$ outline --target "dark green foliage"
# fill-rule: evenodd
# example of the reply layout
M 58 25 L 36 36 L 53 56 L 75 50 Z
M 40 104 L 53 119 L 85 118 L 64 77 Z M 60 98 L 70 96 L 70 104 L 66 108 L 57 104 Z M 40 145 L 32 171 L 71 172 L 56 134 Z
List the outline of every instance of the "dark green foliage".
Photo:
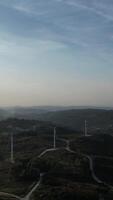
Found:
M 71 148 L 75 150 L 75 151 L 79 150 L 80 152 L 85 153 L 91 155 L 95 155 L 108 156 L 112 156 L 113 154 L 113 137 L 110 135 L 104 134 L 100 135 L 102 134 L 96 134 L 90 137 L 78 137 L 73 141 L 71 143 Z
M 84 121 L 87 120 L 88 122 L 88 127 L 89 133 L 102 133 L 109 132 L 109 133 L 113 131 L 113 110 L 92 109 L 72 109 L 74 110 L 61 111 L 45 113 L 46 114 L 42 114 L 37 118 L 39 119 L 48 121 L 53 122 L 61 126 L 76 130 L 81 131 L 83 132 L 84 126 Z
M 40 177 L 40 173 L 45 172 L 40 186 L 34 194 L 33 200 L 69 200 L 97 200 L 100 193 L 107 197 L 104 199 L 109 200 L 113 199 L 113 194 L 108 190 L 109 188 L 104 185 L 98 185 L 93 179 L 89 167 L 89 160 L 83 155 L 86 153 L 92 156 L 93 154 L 95 172 L 102 180 L 106 179 L 108 182 L 112 183 L 113 160 L 108 158 L 99 158 L 95 156 L 112 156 L 113 150 L 113 137 L 106 134 L 101 135 L 101 134 L 94 135 L 91 137 L 87 137 L 81 136 L 70 130 L 65 128 L 57 127 L 57 136 L 66 139 L 68 138 L 69 140 L 74 139 L 74 141 L 70 143 L 70 148 L 74 149 L 75 153 L 70 152 L 65 149 L 66 145 L 66 141 L 61 141 L 57 140 L 57 147 L 61 147 L 55 151 L 50 152 L 46 152 L 43 156 L 39 158 L 39 154 L 46 149 L 53 147 L 53 124 L 46 122 L 41 122 L 33 120 L 25 120 L 9 119 L 0 123 L 1 131 L 7 131 L 10 124 L 14 127 L 13 132 L 17 126 L 18 127 L 28 129 L 26 132 L 26 130 L 14 132 L 14 155 L 15 163 L 11 165 L 9 161 L 10 161 L 10 134 L 4 134 L 4 133 L 0 135 L 0 153 L 1 157 L 0 164 L 0 190 L 7 192 L 16 194 L 21 195 L 27 194 L 33 186 L 33 184 L 37 183 Z M 34 130 L 32 129 L 35 124 L 37 128 Z M 107 172 L 106 175 L 103 173 Z
M 21 181 L 36 181 L 38 180 L 40 176 L 40 172 L 39 169 L 33 166 L 31 166 L 29 165 L 29 161 L 27 160 L 21 160 L 13 164 L 12 169 L 12 174 L 16 180 Z
M 94 161 L 95 163 L 95 169 L 97 176 L 98 176 L 103 180 L 107 182 L 107 183 L 112 185 L 113 183 L 113 157 L 109 158 L 95 157 Z
M 80 184 L 79 186 L 72 184 L 68 184 L 64 185 L 63 187 L 63 185 L 59 187 L 59 186 L 54 187 L 50 186 L 52 187 L 46 187 L 48 186 L 40 188 L 40 190 L 35 193 L 33 199 L 34 200 L 38 200 L 36 199 L 43 200 L 70 200 L 68 199 L 73 200 L 96 200 L 98 199 L 98 195 L 96 191 L 91 187 L 89 185 L 89 188 L 84 188 L 84 186 L 80 187 Z

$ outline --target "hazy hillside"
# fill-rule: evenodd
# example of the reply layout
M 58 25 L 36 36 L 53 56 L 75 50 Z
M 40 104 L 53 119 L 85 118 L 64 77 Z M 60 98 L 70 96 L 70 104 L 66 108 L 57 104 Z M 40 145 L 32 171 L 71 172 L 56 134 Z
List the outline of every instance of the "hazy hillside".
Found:
M 113 110 L 113 108 L 107 107 L 99 107 L 91 106 L 93 107 L 85 106 L 36 106 L 26 107 L 16 106 L 14 107 L 6 107 L 0 108 L 0 118 L 3 119 L 9 117 L 17 118 L 34 119 L 38 119 L 36 118 L 40 115 L 38 114 L 44 114 L 50 112 L 69 111 L 72 110 L 83 110 L 85 109 L 100 110 L 98 109 L 103 110 Z
M 53 128 L 55 125 L 47 122 L 35 120 L 13 119 L 8 119 L 0 122 L 0 187 L 0 191 L 4 192 L 6 198 L 4 199 L 3 193 L 0 192 L 0 200 L 13 199 L 15 198 L 7 198 L 7 193 L 12 194 L 19 195 L 19 199 L 27 199 L 29 192 L 33 195 L 28 199 L 37 200 L 60 200 L 58 199 L 66 200 L 70 199 L 71 200 L 75 199 L 82 200 L 98 200 L 100 194 L 108 200 L 113 199 L 113 194 L 111 189 L 110 191 L 110 186 L 105 184 L 105 183 L 113 185 L 113 159 L 112 155 L 113 149 L 113 136 L 105 134 L 96 134 L 90 137 L 85 137 L 82 135 L 78 135 L 75 131 L 73 132 L 66 128 L 62 128 L 57 126 L 56 149 L 53 149 L 54 142 L 53 141 Z M 10 153 L 11 137 L 13 131 L 13 153 L 14 162 L 12 162 L 12 158 Z M 96 174 L 103 181 L 100 183 L 92 175 L 91 166 L 92 161 L 93 163 L 93 174 Z M 39 185 L 36 187 L 37 183 Z
M 1 109 L 0 107 L 0 120 L 6 119 L 7 118 L 11 116 L 9 111 L 4 109 Z
M 71 109 L 69 110 L 70 107 L 58 107 L 46 106 L 42 107 L 38 106 L 40 107 L 27 107 L 29 108 L 19 107 L 3 109 L 0 110 L 0 118 L 1 120 L 9 117 L 15 118 L 14 117 L 22 119 L 32 119 L 44 121 L 49 121 L 53 123 L 57 124 L 64 127 L 64 126 L 75 130 L 83 131 L 84 129 L 84 121 L 87 120 L 88 126 L 88 131 L 93 133 L 97 132 L 108 133 L 112 133 L 113 131 L 113 110 L 103 109 Z
M 65 126 L 74 129 L 79 130 L 83 130 L 84 128 L 84 121 L 87 120 L 88 124 L 89 131 L 107 131 L 112 132 L 113 130 L 113 110 L 92 109 L 91 109 L 78 109 L 74 110 L 62 111 L 55 112 L 51 112 L 44 114 L 39 115 L 39 119 L 53 122 L 58 124 L 59 125 Z
M 0 118 L 1 120 L 6 118 L 8 117 L 17 118 L 32 119 L 37 119 L 37 118 L 39 114 L 43 114 L 45 113 L 58 111 L 69 110 L 73 108 L 73 109 L 77 107 L 73 107 L 57 106 L 36 106 L 26 107 L 16 106 L 14 107 L 4 107 L 0 109 Z

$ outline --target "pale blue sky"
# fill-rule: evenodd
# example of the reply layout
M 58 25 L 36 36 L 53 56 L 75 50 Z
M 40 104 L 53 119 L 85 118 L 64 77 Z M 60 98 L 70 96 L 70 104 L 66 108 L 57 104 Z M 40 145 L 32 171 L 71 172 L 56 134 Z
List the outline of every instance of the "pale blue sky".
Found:
M 37 105 L 82 105 L 113 106 L 113 0 L 0 0 L 0 82 L 0 106 L 26 105 L 24 106 Z

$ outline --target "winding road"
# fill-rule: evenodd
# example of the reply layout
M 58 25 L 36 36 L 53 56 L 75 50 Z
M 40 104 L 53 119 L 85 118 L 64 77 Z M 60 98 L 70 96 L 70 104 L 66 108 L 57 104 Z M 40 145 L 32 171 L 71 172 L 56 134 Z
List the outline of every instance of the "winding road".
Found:
M 30 200 L 30 198 L 34 191 L 35 193 L 36 190 L 40 185 L 42 181 L 42 179 L 45 174 L 46 173 L 40 173 L 40 179 L 39 180 L 34 186 L 31 190 L 32 191 L 28 192 L 29 193 L 24 196 L 25 197 L 20 197 L 16 195 L 8 193 L 2 192 L 0 192 L 0 196 L 8 197 L 13 198 L 15 198 L 17 200 Z M 59 148 L 50 148 L 52 149 L 47 149 L 45 150 L 41 153 L 40 153 L 38 157 L 40 158 L 44 155 L 49 152 L 55 151 L 61 149 Z
M 94 171 L 93 162 L 93 158 L 92 160 L 91 156 L 84 154 L 82 155 L 85 157 L 89 160 L 89 164 L 91 173 L 93 180 L 100 184 L 102 183 L 106 184 L 104 182 L 99 179 L 96 175 Z
M 93 160 L 92 157 L 86 154 L 82 154 L 82 156 L 87 158 L 89 162 L 89 166 L 93 180 L 100 184 L 101 183 L 103 183 L 106 184 L 98 178 L 95 173 L 94 170 Z M 70 145 L 70 140 L 63 139 L 61 138 L 62 139 L 58 138 L 58 140 L 64 141 L 66 144 L 66 148 L 65 148 L 68 152 L 73 153 L 77 153 L 75 151 L 71 150 Z
M 44 173 L 41 173 L 40 175 L 40 179 L 39 180 L 31 190 L 24 198 L 21 198 L 21 200 L 29 200 L 31 196 L 33 193 L 34 191 L 35 193 L 35 191 L 40 185 L 42 181 L 42 179 L 44 175 Z
M 21 200 L 21 197 L 17 196 L 18 195 L 11 194 L 4 192 L 0 192 L 0 196 L 5 197 L 13 198 L 19 200 Z
M 40 185 L 42 181 L 44 174 L 45 173 L 41 173 L 40 175 L 40 179 L 39 180 L 28 193 L 27 196 L 26 194 L 24 198 L 23 196 L 23 198 L 16 195 L 3 192 L 0 192 L 0 196 L 10 197 L 11 198 L 15 198 L 17 200 L 30 200 L 31 195 L 33 194 Z M 89 166 L 91 173 L 91 175 L 94 181 L 96 181 L 96 183 L 101 184 L 102 184 L 102 183 L 107 185 L 107 184 L 99 179 L 96 175 L 94 171 L 93 161 L 92 157 L 86 154 L 83 154 L 81 155 L 87 158 L 89 162 Z M 72 150 L 71 151 L 70 144 L 70 140 L 67 140 L 62 138 L 58 138 L 56 139 L 62 141 L 66 143 L 66 147 L 64 147 L 65 151 L 66 150 L 71 153 L 74 153 L 75 155 L 76 152 Z M 40 154 L 38 157 L 40 158 L 44 155 L 49 152 L 55 151 L 61 149 L 63 149 L 63 148 L 52 148 L 51 149 L 47 149 L 45 150 L 41 153 Z M 99 200 L 103 200 L 101 199 L 105 200 L 104 199 L 100 193 L 99 196 Z M 113 187 L 109 185 L 110 188 L 113 192 Z
M 40 158 L 47 153 L 50 152 L 58 150 L 60 148 L 50 148 L 52 149 L 47 149 L 42 152 L 38 157 L 39 158 Z

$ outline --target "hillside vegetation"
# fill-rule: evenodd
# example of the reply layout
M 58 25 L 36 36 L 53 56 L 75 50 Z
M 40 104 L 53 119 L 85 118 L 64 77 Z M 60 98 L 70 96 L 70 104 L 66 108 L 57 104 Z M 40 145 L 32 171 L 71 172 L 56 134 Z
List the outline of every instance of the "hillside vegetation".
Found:
M 113 110 L 89 109 L 78 109 L 80 110 L 75 109 L 77 110 L 59 111 L 55 112 L 51 112 L 44 114 L 39 115 L 39 119 L 41 119 L 46 121 L 50 121 L 62 126 L 66 126 L 67 127 L 75 130 L 79 130 L 83 131 L 84 127 L 84 121 L 87 120 L 88 124 L 88 131 L 93 133 L 96 132 L 107 132 L 111 133 L 113 130 Z

